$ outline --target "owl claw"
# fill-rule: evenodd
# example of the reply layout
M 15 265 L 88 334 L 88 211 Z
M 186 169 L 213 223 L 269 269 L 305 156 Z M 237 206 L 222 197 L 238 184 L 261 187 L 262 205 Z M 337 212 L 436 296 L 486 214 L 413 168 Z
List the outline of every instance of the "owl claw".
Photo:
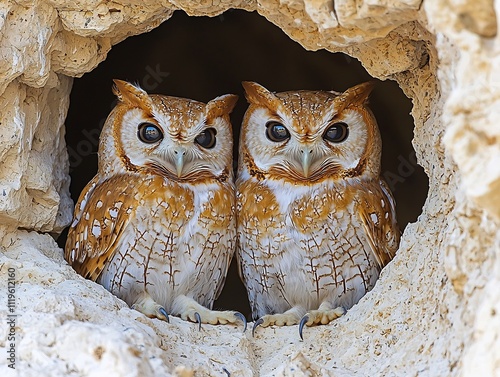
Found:
M 326 308 L 331 305 L 326 305 L 322 304 L 318 310 L 313 310 L 305 314 L 302 318 L 299 323 L 299 334 L 302 341 L 303 339 L 303 334 L 302 334 L 304 326 L 321 325 L 319 324 L 325 325 L 345 314 L 346 310 L 342 307 L 338 307 L 334 309 Z
M 156 318 L 165 321 L 169 324 L 169 317 L 167 312 L 165 308 L 159 304 L 155 302 L 147 292 L 145 292 L 139 296 L 135 302 L 131 305 L 131 309 L 134 309 L 150 318 Z
M 254 336 L 256 328 L 265 322 L 264 321 L 262 318 L 259 318 L 256 322 L 255 320 L 252 331 L 252 336 Z
M 199 326 L 199 331 L 201 331 L 201 325 L 202 323 L 200 314 L 197 312 L 195 312 L 194 315 L 196 319 L 196 323 L 200 324 L 199 325 L 198 328 Z
M 161 308 L 158 308 L 158 310 L 164 317 L 165 315 L 165 320 L 168 324 L 169 322 L 169 317 L 167 312 L 163 307 L 159 307 Z
M 305 315 L 301 320 L 299 324 L 299 334 L 302 341 L 303 339 L 303 335 L 302 333 L 304 325 L 309 321 L 309 316 L 307 315 Z
M 234 315 L 237 318 L 242 321 L 244 325 L 244 329 L 243 332 L 245 332 L 247 328 L 247 321 L 244 315 L 239 312 L 235 312 Z

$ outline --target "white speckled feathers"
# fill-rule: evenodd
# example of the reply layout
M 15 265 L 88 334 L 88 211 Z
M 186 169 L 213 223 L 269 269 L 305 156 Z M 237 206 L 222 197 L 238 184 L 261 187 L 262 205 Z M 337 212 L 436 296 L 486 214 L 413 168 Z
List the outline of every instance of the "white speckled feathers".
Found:
M 210 309 L 222 288 L 235 247 L 236 224 L 235 213 L 235 192 L 232 180 L 232 132 L 229 117 L 238 97 L 231 95 L 219 96 L 206 104 L 188 99 L 148 94 L 141 89 L 123 81 L 115 80 L 115 93 L 120 100 L 105 123 L 100 140 L 98 173 L 83 191 L 76 206 L 74 220 L 69 231 L 64 257 L 82 275 L 98 282 L 133 307 L 149 316 L 166 319 L 166 312 L 192 320 L 214 323 L 225 323 L 239 320 L 232 312 L 226 315 L 212 313 L 199 305 Z
M 237 253 L 241 274 L 246 286 L 255 318 L 264 316 L 263 324 L 298 323 L 301 315 L 314 311 L 323 313 L 310 323 L 328 323 L 321 315 L 339 306 L 348 309 L 375 285 L 381 269 L 394 257 L 399 241 L 399 231 L 396 223 L 394 201 L 384 182 L 379 178 L 381 143 L 376 121 L 365 103 L 373 85 L 369 83 L 358 85 L 342 93 L 313 91 L 273 93 L 258 84 L 246 82 L 244 86 L 250 104 L 242 126 L 237 184 L 238 239 Z

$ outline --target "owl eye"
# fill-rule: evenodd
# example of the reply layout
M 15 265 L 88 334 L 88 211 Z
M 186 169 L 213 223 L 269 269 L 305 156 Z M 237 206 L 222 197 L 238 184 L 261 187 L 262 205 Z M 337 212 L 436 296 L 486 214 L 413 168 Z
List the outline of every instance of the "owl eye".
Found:
M 290 138 L 290 134 L 286 127 L 282 124 L 274 121 L 271 121 L 266 123 L 266 135 L 268 139 L 274 142 L 280 142 L 286 140 Z
M 162 139 L 163 139 L 163 135 L 159 128 L 155 125 L 151 123 L 141 123 L 138 128 L 138 137 L 142 142 L 147 143 L 149 144 L 154 143 Z
M 205 149 L 210 149 L 214 147 L 216 143 L 216 130 L 213 128 L 208 128 L 203 131 L 195 138 L 195 142 Z
M 338 143 L 342 142 L 343 141 L 347 138 L 349 133 L 348 130 L 348 125 L 345 123 L 341 122 L 337 122 L 330 126 L 326 131 L 323 136 L 324 139 L 331 142 Z

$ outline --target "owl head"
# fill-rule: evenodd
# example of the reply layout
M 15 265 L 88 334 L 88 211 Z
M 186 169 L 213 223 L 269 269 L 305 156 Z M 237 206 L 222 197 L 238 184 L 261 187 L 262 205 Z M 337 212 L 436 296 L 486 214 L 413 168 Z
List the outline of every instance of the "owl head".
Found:
M 232 131 L 229 116 L 238 99 L 236 95 L 224 95 L 211 100 L 207 104 L 189 99 L 149 94 L 142 89 L 124 81 L 114 80 L 114 92 L 118 99 L 118 103 L 107 118 L 101 133 L 99 149 L 99 173 L 105 176 L 124 173 L 157 174 L 176 181 L 189 182 L 214 178 L 226 180 L 232 177 Z
M 273 93 L 255 82 L 242 82 L 250 105 L 245 115 L 241 132 L 240 163 L 240 175 L 252 175 L 258 178 L 282 180 L 294 183 L 315 183 L 327 179 L 344 180 L 350 177 L 366 179 L 378 177 L 380 173 L 381 140 L 375 118 L 367 105 L 367 99 L 373 87 L 371 81 L 353 87 L 342 93 L 322 91 L 294 91 Z

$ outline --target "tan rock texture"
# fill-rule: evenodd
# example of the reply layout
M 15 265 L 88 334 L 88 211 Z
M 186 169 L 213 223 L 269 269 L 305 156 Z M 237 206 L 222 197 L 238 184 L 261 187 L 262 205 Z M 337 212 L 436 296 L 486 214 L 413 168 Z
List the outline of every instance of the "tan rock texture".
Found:
M 0 269 L 0 369 L 2 375 L 103 376 L 230 376 L 500 376 L 500 101 L 500 42 L 497 32 L 498 2 L 486 0 L 341 0 L 141 1 L 65 1 L 59 0 L 0 1 Z M 406 227 L 396 259 L 383 272 L 379 284 L 342 318 L 327 326 L 306 329 L 304 342 L 299 340 L 296 327 L 260 329 L 254 338 L 236 326 L 203 326 L 200 332 L 195 325 L 173 317 L 170 324 L 142 317 L 99 286 L 76 275 L 62 258 L 62 252 L 48 233 L 59 233 L 71 219 L 72 203 L 69 194 L 68 160 L 64 142 L 64 123 L 73 78 L 93 69 L 114 45 L 131 35 L 146 32 L 168 19 L 177 8 L 191 15 L 217 15 L 229 8 L 255 9 L 307 49 L 341 51 L 359 59 L 373 77 L 395 79 L 414 103 L 415 137 L 413 142 L 419 162 L 429 176 L 429 194 L 419 221 Z M 16 371 L 8 367 L 9 340 L 7 294 L 9 271 L 15 271 L 16 291 Z

